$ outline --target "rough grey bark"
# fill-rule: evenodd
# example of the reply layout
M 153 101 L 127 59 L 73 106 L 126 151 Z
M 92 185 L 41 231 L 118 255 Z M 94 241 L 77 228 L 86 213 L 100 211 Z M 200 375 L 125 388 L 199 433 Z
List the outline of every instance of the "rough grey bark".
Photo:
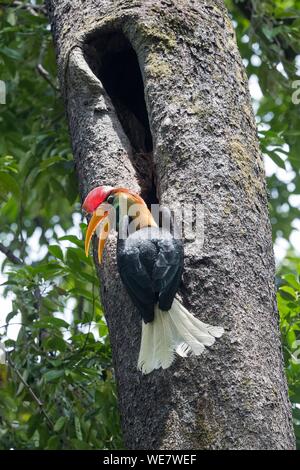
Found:
M 178 359 L 170 369 L 142 376 L 136 369 L 140 335 L 139 318 L 122 286 L 116 269 L 115 236 L 110 237 L 102 267 L 98 266 L 102 297 L 110 333 L 125 444 L 129 449 L 293 449 L 294 439 L 286 382 L 283 369 L 274 283 L 274 263 L 262 157 L 259 148 L 246 77 L 236 43 L 233 29 L 222 0 L 85 0 L 47 0 L 47 4 L 52 25 L 61 84 L 65 99 L 81 196 L 99 184 L 122 185 L 139 191 L 143 177 L 135 161 L 144 159 L 134 148 L 137 141 L 132 132 L 140 125 L 133 117 L 126 119 L 126 113 L 101 81 L 109 71 L 103 58 L 109 49 L 124 52 L 129 42 L 136 54 L 143 79 L 145 96 L 153 142 L 153 154 L 148 152 L 153 163 L 159 202 L 168 205 L 176 200 L 182 203 L 197 201 L 204 205 L 205 238 L 203 247 L 187 238 L 185 242 L 185 270 L 180 294 L 185 305 L 201 319 L 226 328 L 226 334 L 200 358 Z M 139 135 L 147 128 L 145 121 Z

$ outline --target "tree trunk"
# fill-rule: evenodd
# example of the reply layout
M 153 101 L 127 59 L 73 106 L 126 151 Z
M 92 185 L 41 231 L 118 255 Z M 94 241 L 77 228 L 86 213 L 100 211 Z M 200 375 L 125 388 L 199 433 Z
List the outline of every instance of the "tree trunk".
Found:
M 204 321 L 225 327 L 226 333 L 212 348 L 200 357 L 184 359 L 178 358 L 170 369 L 143 376 L 136 369 L 141 327 L 139 317 L 121 283 L 116 266 L 116 236 L 111 236 L 105 251 L 104 262 L 100 268 L 95 257 L 101 283 L 101 294 L 110 333 L 125 444 L 129 449 L 294 449 L 294 443 L 290 406 L 283 366 L 274 283 L 274 262 L 266 193 L 263 161 L 258 142 L 246 76 L 236 44 L 233 28 L 222 0 L 85 0 L 47 0 L 47 5 L 53 29 L 61 86 L 65 99 L 81 197 L 97 185 L 122 185 L 141 192 L 149 204 L 158 200 L 163 205 L 201 203 L 204 210 L 204 241 L 185 236 L 185 268 L 180 294 L 186 307 Z

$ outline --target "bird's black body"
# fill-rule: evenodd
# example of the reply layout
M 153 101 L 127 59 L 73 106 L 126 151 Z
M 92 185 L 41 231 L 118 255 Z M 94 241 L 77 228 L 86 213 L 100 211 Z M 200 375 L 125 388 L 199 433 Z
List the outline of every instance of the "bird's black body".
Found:
M 145 323 L 153 322 L 154 316 L 154 307 L 157 302 L 160 309 L 166 311 L 170 310 L 175 295 L 180 283 L 183 267 L 183 245 L 181 239 L 175 239 L 169 231 L 156 227 L 145 227 L 131 234 L 125 239 L 118 238 L 117 255 L 117 260 L 119 272 L 122 280 L 133 302 L 138 309 Z
M 126 188 L 100 186 L 90 191 L 83 204 L 83 208 L 92 215 L 87 228 L 85 240 L 85 251 L 87 255 L 93 234 L 99 227 L 98 238 L 98 259 L 101 264 L 105 244 L 110 228 L 115 227 L 118 233 L 117 256 L 118 271 L 132 301 L 139 311 L 142 318 L 141 342 L 137 364 L 138 369 L 144 374 L 148 374 L 156 369 L 167 369 L 173 362 L 176 354 L 185 357 L 190 354 L 198 356 L 203 352 L 206 346 L 211 346 L 224 332 L 223 328 L 203 323 L 191 314 L 178 300 L 174 298 L 180 283 L 183 269 L 183 244 L 180 238 L 181 234 L 169 209 L 165 207 L 159 207 L 159 216 L 156 221 L 143 199 L 137 194 Z

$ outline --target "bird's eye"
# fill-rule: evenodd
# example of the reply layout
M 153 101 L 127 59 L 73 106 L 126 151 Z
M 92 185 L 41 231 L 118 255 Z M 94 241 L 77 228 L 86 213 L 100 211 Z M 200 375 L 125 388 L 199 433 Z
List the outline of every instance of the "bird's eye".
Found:
M 114 196 L 115 195 L 109 195 L 106 201 L 107 201 L 108 204 L 113 204 Z

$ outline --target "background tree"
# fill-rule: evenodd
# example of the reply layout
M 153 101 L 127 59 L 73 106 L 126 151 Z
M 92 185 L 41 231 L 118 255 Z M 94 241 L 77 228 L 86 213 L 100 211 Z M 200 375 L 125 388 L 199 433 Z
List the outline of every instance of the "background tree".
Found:
M 82 243 L 72 230 L 74 222 L 80 223 L 79 203 L 75 203 L 77 192 L 72 161 L 57 83 L 53 50 L 42 3 L 11 2 L 15 6 L 9 7 L 1 7 L 0 63 L 1 69 L 0 79 L 5 80 L 8 89 L 6 106 L 1 105 L 0 133 L 1 249 L 7 256 L 2 268 L 8 275 L 6 291 L 13 298 L 12 309 L 6 323 L 22 323 L 17 340 L 6 340 L 6 329 L 2 328 L 3 338 L 10 353 L 9 378 L 0 390 L 0 447 L 5 448 L 115 448 L 121 446 L 107 333 L 98 296 L 97 281 L 92 265 L 83 256 Z M 299 143 L 297 106 L 291 103 L 292 81 L 296 79 L 297 52 L 299 43 L 299 2 L 230 2 L 229 7 L 235 21 L 236 31 L 242 57 L 248 61 L 248 76 L 257 77 L 264 97 L 256 104 L 256 114 L 259 121 L 262 149 L 276 164 L 286 169 L 290 179 L 282 181 L 283 168 L 269 178 L 270 197 L 274 238 L 289 237 L 298 214 L 292 194 L 299 193 L 299 166 L 295 157 Z M 279 303 L 290 394 L 293 403 L 299 403 L 299 366 L 292 361 L 299 326 L 299 261 L 292 249 L 281 268 Z M 295 430 L 299 436 L 297 409 L 294 405 Z M 30 391 L 44 403 L 42 408 Z M 69 240 L 60 240 L 65 234 Z

